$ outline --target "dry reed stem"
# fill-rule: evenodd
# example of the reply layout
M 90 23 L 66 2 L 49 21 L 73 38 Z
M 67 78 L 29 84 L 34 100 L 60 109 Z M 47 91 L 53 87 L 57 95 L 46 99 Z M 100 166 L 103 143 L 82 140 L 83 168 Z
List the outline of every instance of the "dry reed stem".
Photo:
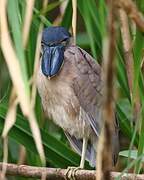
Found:
M 11 94 L 9 102 L 9 107 L 6 115 L 5 122 L 2 134 L 2 136 L 4 139 L 7 135 L 9 131 L 15 123 L 16 119 L 16 112 L 18 103 L 18 99 L 16 95 L 15 89 L 13 87 Z
M 33 13 L 33 9 L 35 1 L 36 0 L 26 0 L 26 9 L 24 21 L 23 30 L 23 47 L 25 48 L 26 47 L 29 35 L 29 32 L 31 24 L 32 17 Z
M 104 106 L 103 110 L 102 117 L 104 121 L 104 128 L 102 132 L 101 131 L 101 136 L 104 138 L 100 138 L 101 142 L 99 142 L 99 144 L 103 142 L 103 145 L 101 145 L 103 149 L 101 154 L 102 156 L 101 160 L 102 165 L 101 170 L 99 169 L 99 174 L 97 175 L 97 179 L 99 180 L 103 179 L 104 180 L 109 180 L 110 178 L 110 172 L 112 169 L 112 136 L 114 129 L 114 120 L 115 122 L 114 109 L 113 96 L 114 94 L 113 85 L 115 66 L 114 60 L 115 54 L 115 11 L 114 2 L 115 1 L 111 0 L 108 3 L 109 12 L 108 21 L 108 42 L 105 42 L 108 46 L 106 51 L 104 53 L 104 77 L 105 89 L 104 94 L 105 92 Z M 99 162 L 97 162 L 97 166 Z M 100 173 L 101 171 L 102 173 L 101 175 Z
M 125 62 L 126 66 L 126 70 L 128 82 L 129 87 L 130 91 L 131 98 L 133 98 L 134 106 L 134 118 L 136 121 L 139 113 L 140 107 L 140 101 L 138 92 L 137 92 L 135 97 L 132 97 L 133 86 L 134 72 L 134 63 L 132 49 L 132 43 L 129 30 L 128 19 L 126 12 L 122 9 L 119 10 L 119 11 L 121 26 L 120 25 L 121 29 L 121 34 L 123 43 L 124 51 Z
M 36 146 L 40 154 L 41 158 L 41 159 L 45 166 L 46 161 L 45 163 L 45 160 L 44 151 L 41 147 L 42 144 L 41 140 L 40 133 L 38 133 L 39 131 L 39 129 L 35 120 L 36 120 L 35 113 L 34 115 L 34 110 L 36 95 L 36 73 L 38 69 L 39 61 L 40 52 L 41 40 L 41 33 L 43 26 L 41 22 L 39 29 L 37 40 L 37 44 L 36 48 L 35 57 L 34 70 L 32 80 L 32 85 L 31 100 L 30 107 L 31 105 L 32 112 L 29 116 L 31 130 L 34 136 L 34 138 L 35 138 L 40 142 L 41 142 L 41 144 L 36 144 Z M 48 2 L 48 0 L 44 0 L 43 3 L 43 8 L 44 10 Z
M 29 109 L 27 105 L 30 103 L 28 103 L 29 101 L 27 95 L 25 91 L 25 87 L 24 85 L 22 76 L 20 68 L 19 62 L 13 48 L 11 39 L 10 37 L 8 28 L 6 10 L 7 0 L 2 0 L 4 1 L 0 1 L 0 25 L 1 43 L 1 47 L 7 64 L 10 74 L 14 87 L 16 90 L 17 95 L 24 115 L 28 115 L 29 113 Z M 7 51 L 8 49 L 9 53 L 7 53 Z
M 141 12 L 139 12 L 136 6 L 132 0 L 116 0 L 115 3 L 115 5 L 119 8 L 121 8 L 125 10 L 125 11 L 128 15 L 136 24 L 139 29 L 143 32 L 144 32 L 144 18 Z
M 31 106 L 33 109 L 35 105 L 36 95 L 36 76 L 39 66 L 40 51 L 41 49 L 41 40 L 42 34 L 43 24 L 41 23 L 39 28 L 37 40 L 37 44 L 36 48 L 35 57 L 34 70 L 32 80 L 33 78 L 32 83 L 32 87 L 31 102 Z M 43 5 L 43 11 L 44 11 L 48 3 L 48 0 L 44 0 Z M 45 180 L 46 178 L 46 174 L 47 173 L 43 172 L 41 178 L 41 180 Z
M 101 180 L 102 178 L 102 156 L 104 144 L 104 129 L 102 129 L 101 133 L 99 138 L 98 147 L 96 158 L 96 171 L 97 169 L 96 174 L 96 178 L 97 180 Z
M 58 14 L 58 15 L 54 21 L 53 22 L 53 26 L 59 26 L 59 24 L 61 24 L 65 11 L 66 7 L 67 7 L 68 1 L 64 1 L 60 4 L 59 9 L 60 7 L 60 14 Z
M 34 70 L 32 80 L 32 85 L 31 100 L 31 106 L 33 109 L 35 105 L 36 95 L 36 76 L 39 66 L 40 51 L 41 46 L 41 42 L 42 30 L 43 26 L 41 24 L 40 26 L 37 39 L 36 51 L 35 56 L 34 66 Z
M 43 173 L 44 174 L 45 174 L 47 179 L 50 180 L 66 180 L 66 175 L 67 169 L 53 168 L 48 168 L 31 166 L 23 165 L 8 164 L 6 163 L 5 165 L 7 169 L 6 168 L 6 173 L 7 175 L 16 176 L 20 176 L 28 178 L 41 178 Z M 95 180 L 95 175 L 96 171 L 92 170 L 77 170 L 76 175 L 75 173 L 76 180 Z M 144 174 L 138 175 L 127 173 L 129 174 L 126 174 L 122 175 L 121 180 L 133 180 L 134 177 L 135 179 L 136 180 L 143 180 L 144 178 Z M 113 180 L 121 174 L 121 172 L 111 172 L 110 175 L 111 180 Z M 2 169 L 3 163 L 0 163 L 0 170 Z
M 34 110 L 36 98 L 36 91 L 37 93 L 36 86 L 36 75 L 38 70 L 39 64 L 40 51 L 41 45 L 41 41 L 42 29 L 43 27 L 42 22 L 40 25 L 37 39 L 35 56 L 34 65 L 33 75 L 31 79 L 30 80 L 30 84 L 32 85 L 31 96 L 31 108 Z M 24 157 L 25 157 L 25 153 L 26 153 L 24 149 L 24 147 L 22 147 L 21 150 L 20 154 L 22 154 L 19 156 L 23 158 L 20 158 L 19 160 L 19 164 L 23 164 L 22 163 L 25 158 Z M 43 5 L 45 9 L 45 5 L 46 7 L 48 1 L 46 0 L 42 3 L 45 4 Z
M 13 48 L 12 42 L 10 37 L 8 28 L 6 10 L 7 0 L 2 0 L 4 1 L 0 1 L 0 23 L 1 43 L 1 47 L 7 64 L 10 74 L 12 81 L 18 97 L 18 100 L 20 104 L 23 114 L 28 117 L 28 118 L 32 132 L 35 142 L 37 148 L 40 155 L 41 160 L 45 163 L 45 159 L 44 152 L 41 139 L 40 133 L 36 120 L 36 116 L 35 118 L 34 112 L 30 105 L 30 100 L 25 90 L 25 87 L 22 76 L 22 73 L 20 69 L 20 65 L 15 52 Z M 7 53 L 7 50 L 9 50 L 9 53 Z
M 72 19 L 72 28 L 73 32 L 74 44 L 76 44 L 76 32 L 77 18 L 77 0 L 72 0 L 72 6 L 73 10 Z
M 8 158 L 8 139 L 9 138 L 5 137 L 3 139 L 3 163 L 1 163 L 1 170 L 0 179 L 2 180 L 6 180 L 5 175 L 6 177 L 7 165 L 6 165 Z
M 117 1 L 116 4 L 118 7 L 123 8 L 128 15 L 136 24 L 139 29 L 144 32 L 144 19 L 142 14 L 140 13 L 142 12 L 139 12 L 135 4 L 130 0 L 124 1 L 126 0 L 119 0 L 121 1 Z M 136 93 L 136 96 L 134 100 L 134 119 L 138 119 L 137 118 L 140 108 L 140 102 L 138 93 Z M 129 76 L 128 80 L 130 81 L 131 77 L 132 79 L 133 69 L 134 68 L 130 67 L 131 66 L 133 65 L 129 65 L 129 68 L 129 69 L 128 68 L 127 75 L 129 70 L 129 73 L 131 70 L 132 71 Z M 130 57 L 128 57 L 130 60 L 131 56 L 130 54 L 128 56 Z M 132 68 L 132 70 L 130 69 L 131 68 Z M 132 52 L 128 52 L 130 53 Z M 130 85 L 130 82 L 129 83 Z
M 36 147 L 40 156 L 42 163 L 45 165 L 46 162 L 44 153 L 44 149 L 43 149 L 41 137 L 40 132 L 38 125 L 36 121 L 36 119 L 33 109 L 30 108 L 31 112 L 28 117 L 31 130 L 35 141 Z
M 22 145 L 20 145 L 19 150 L 19 154 L 18 165 L 24 164 L 25 162 L 26 154 L 26 150 L 24 146 Z
M 36 76 L 39 66 L 40 51 L 41 49 L 41 41 L 42 33 L 43 25 L 41 22 L 40 25 L 37 38 L 35 57 L 34 63 L 34 67 L 32 79 L 32 86 L 31 101 L 31 106 L 33 109 L 35 105 L 36 95 Z M 45 9 L 48 3 L 48 0 L 44 0 L 43 2 L 43 6 L 42 11 L 45 11 Z
M 39 28 L 37 40 L 36 50 L 35 55 L 34 68 L 33 75 L 32 80 L 33 78 L 32 83 L 32 87 L 31 102 L 31 108 L 33 109 L 35 105 L 36 95 L 36 76 L 39 66 L 40 51 L 41 47 L 41 38 L 42 34 L 43 24 L 41 23 Z M 48 0 L 44 0 L 43 3 L 43 9 L 44 11 L 48 3 Z M 42 177 L 42 180 L 45 180 L 45 173 Z
M 124 54 L 126 67 L 126 71 L 127 75 L 129 88 L 130 89 L 130 93 L 132 96 L 133 80 L 134 69 L 133 62 L 132 45 L 132 43 L 129 30 L 128 19 L 126 12 L 122 9 L 119 10 L 120 19 L 121 27 L 120 25 L 122 39 L 123 43 Z

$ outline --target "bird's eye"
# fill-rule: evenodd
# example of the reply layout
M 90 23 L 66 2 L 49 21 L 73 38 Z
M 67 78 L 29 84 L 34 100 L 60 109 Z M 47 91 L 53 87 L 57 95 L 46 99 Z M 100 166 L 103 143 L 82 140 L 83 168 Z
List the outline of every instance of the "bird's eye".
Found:
M 64 46 L 68 45 L 67 44 L 67 42 L 68 41 L 65 40 L 61 41 L 61 44 Z
M 40 59 L 42 57 L 43 53 L 43 48 L 41 48 L 40 53 Z
M 45 44 L 41 43 L 41 49 L 43 49 L 44 45 Z
M 40 53 L 40 57 L 43 55 L 44 45 L 45 44 L 41 43 L 41 48 Z

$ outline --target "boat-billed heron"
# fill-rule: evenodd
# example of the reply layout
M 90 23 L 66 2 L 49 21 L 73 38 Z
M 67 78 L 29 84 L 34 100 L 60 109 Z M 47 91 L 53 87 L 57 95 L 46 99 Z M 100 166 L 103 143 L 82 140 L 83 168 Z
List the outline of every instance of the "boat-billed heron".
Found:
M 49 27 L 44 29 L 42 36 L 41 47 L 42 45 L 42 52 L 39 69 L 37 77 L 37 85 L 38 89 L 42 102 L 43 107 L 48 117 L 52 118 L 55 123 L 63 129 L 71 145 L 81 156 L 80 168 L 84 168 L 85 159 L 88 160 L 91 166 L 95 166 L 96 162 L 95 160 L 97 147 L 98 138 L 102 127 L 102 120 L 101 116 L 103 100 L 103 82 L 101 74 L 101 68 L 99 64 L 85 51 L 79 47 L 72 44 L 71 41 L 71 34 L 63 27 Z M 113 161 L 115 162 L 117 158 L 118 152 L 118 133 L 116 127 L 113 136 Z

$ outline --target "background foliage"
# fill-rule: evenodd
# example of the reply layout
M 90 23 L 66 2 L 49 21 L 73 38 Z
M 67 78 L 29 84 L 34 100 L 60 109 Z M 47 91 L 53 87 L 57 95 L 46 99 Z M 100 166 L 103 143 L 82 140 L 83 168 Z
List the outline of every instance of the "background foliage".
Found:
M 44 116 L 39 97 L 38 95 L 30 97 L 33 91 L 33 83 L 30 83 L 33 76 L 36 57 L 37 39 L 42 26 L 60 25 L 65 27 L 71 31 L 72 17 L 72 4 L 71 0 L 57 0 L 49 1 L 48 5 L 43 10 L 43 1 L 35 1 L 33 11 L 28 40 L 24 49 L 23 40 L 23 30 L 27 4 L 25 0 L 7 0 L 7 14 L 8 28 L 14 49 L 19 62 L 26 95 L 29 97 L 34 98 L 34 110 L 37 122 L 41 130 L 42 142 L 45 151 L 46 161 L 46 165 L 52 167 L 59 167 L 64 168 L 68 166 L 78 166 L 80 159 L 79 155 L 72 151 L 69 146 L 63 132 Z M 116 76 L 115 80 L 116 102 L 116 112 L 120 128 L 121 146 L 120 158 L 120 162 L 118 166 L 118 170 L 127 170 L 133 167 L 136 172 L 142 171 L 142 159 L 144 147 L 144 114 L 143 110 L 144 102 L 144 93 L 143 60 L 144 38 L 143 34 L 134 24 L 130 19 L 128 19 L 130 36 L 132 44 L 133 70 L 132 88 L 130 89 L 128 84 L 127 69 L 124 56 L 125 51 L 123 45 L 120 21 L 118 18 L 117 23 L 117 34 L 116 55 L 115 59 L 116 63 Z M 86 50 L 102 65 L 103 53 L 103 43 L 104 43 L 107 31 L 107 6 L 104 0 L 99 1 L 95 0 L 78 0 L 77 3 L 78 8 L 77 31 L 76 41 L 79 46 Z M 8 134 L 8 162 L 17 163 L 20 161 L 22 145 L 24 146 L 25 150 L 23 163 L 40 166 L 41 164 L 39 154 L 35 145 L 32 133 L 28 121 L 26 120 L 28 117 L 23 115 L 23 110 L 18 105 L 16 116 L 16 121 L 12 128 Z M 2 133 L 5 121 L 5 118 L 12 100 L 11 96 L 13 87 L 12 79 L 7 66 L 2 49 L 1 47 L 0 52 L 0 133 Z M 135 2 L 142 13 L 144 12 L 143 0 L 136 0 Z M 0 149 L 0 161 L 3 161 L 3 140 L 1 136 Z M 86 164 L 86 168 L 90 168 L 87 162 Z M 9 53 L 9 49 L 7 49 L 7 53 Z M 127 158 L 121 158 L 123 156 Z M 126 162 L 131 162 L 130 164 Z

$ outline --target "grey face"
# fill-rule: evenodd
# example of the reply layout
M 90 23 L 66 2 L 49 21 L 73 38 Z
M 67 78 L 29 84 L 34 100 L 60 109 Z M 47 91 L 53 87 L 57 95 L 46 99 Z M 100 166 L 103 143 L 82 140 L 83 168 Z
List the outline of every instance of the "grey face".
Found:
M 56 75 L 60 69 L 63 63 L 64 57 L 64 53 L 65 47 L 69 40 L 71 36 L 70 34 L 65 28 L 61 27 L 47 27 L 49 28 L 45 28 L 42 35 L 42 61 L 41 66 L 42 72 L 45 76 L 50 78 L 51 77 Z

